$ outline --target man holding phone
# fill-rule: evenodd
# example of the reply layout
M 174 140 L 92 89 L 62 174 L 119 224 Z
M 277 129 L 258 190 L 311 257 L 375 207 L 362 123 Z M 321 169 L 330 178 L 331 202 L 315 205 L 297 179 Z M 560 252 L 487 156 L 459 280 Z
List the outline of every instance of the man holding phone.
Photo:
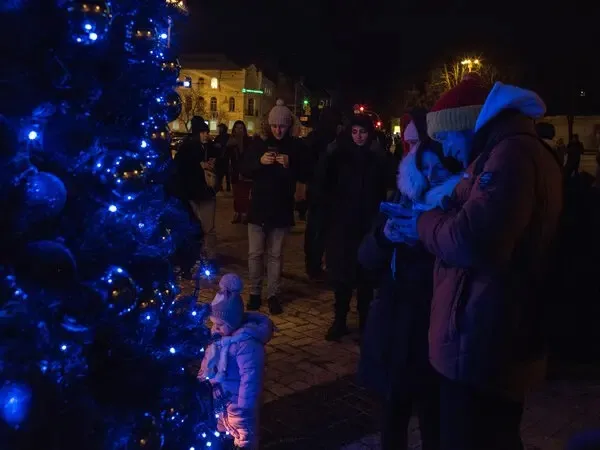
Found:
M 269 114 L 269 132 L 265 141 L 255 140 L 249 150 L 243 154 L 240 169 L 241 174 L 253 180 L 252 195 L 248 218 L 250 297 L 247 307 L 250 311 L 260 309 L 265 260 L 267 276 L 267 298 L 270 313 L 275 315 L 283 312 L 279 298 L 283 245 L 288 232 L 294 224 L 295 189 L 297 181 L 306 182 L 310 168 L 307 152 L 301 141 L 291 136 L 291 128 L 293 124 L 293 114 L 279 99 Z

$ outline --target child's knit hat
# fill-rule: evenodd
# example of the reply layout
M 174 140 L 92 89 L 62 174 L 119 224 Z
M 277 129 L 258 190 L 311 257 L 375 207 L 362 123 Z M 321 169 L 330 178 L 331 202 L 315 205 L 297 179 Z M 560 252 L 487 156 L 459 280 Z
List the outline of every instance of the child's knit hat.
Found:
M 226 291 L 241 294 L 243 287 L 243 280 L 236 274 L 232 273 L 228 273 L 223 276 L 219 282 L 219 286 L 222 291 Z
M 240 294 L 243 288 L 243 283 L 239 276 L 235 274 L 226 274 L 221 279 L 219 284 L 220 290 L 215 297 L 211 305 L 211 316 L 221 319 L 233 329 L 238 329 L 242 324 L 244 317 L 244 305 Z

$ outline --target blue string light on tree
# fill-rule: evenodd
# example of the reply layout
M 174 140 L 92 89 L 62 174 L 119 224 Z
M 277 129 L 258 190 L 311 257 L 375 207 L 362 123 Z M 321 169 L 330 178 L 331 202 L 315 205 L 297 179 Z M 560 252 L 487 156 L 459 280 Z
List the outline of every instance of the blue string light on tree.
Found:
M 108 309 L 112 314 L 122 315 L 131 311 L 136 304 L 137 296 L 137 289 L 135 283 L 126 270 L 120 267 L 113 266 L 107 269 L 101 278 L 95 285 L 96 290 L 103 294 Z

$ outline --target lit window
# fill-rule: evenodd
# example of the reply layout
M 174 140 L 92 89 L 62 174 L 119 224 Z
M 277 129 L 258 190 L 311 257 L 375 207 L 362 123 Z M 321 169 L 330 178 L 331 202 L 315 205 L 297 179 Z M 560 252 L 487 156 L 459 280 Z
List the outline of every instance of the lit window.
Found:
M 585 90 L 580 90 L 580 95 L 581 97 L 585 97 L 586 95 L 586 94 Z
M 248 121 L 247 124 L 247 131 L 249 132 L 253 132 L 255 126 L 253 121 Z
M 214 77 L 212 78 L 211 79 L 211 88 L 214 89 L 218 89 L 219 86 L 218 79 Z

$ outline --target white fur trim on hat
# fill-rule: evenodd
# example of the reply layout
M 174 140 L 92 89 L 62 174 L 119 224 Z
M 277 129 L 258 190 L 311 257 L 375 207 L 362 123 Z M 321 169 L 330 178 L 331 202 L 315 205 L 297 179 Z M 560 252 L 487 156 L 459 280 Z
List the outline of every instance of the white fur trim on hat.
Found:
M 473 130 L 483 105 L 472 105 L 455 108 L 446 109 L 427 113 L 427 130 L 430 137 L 435 140 L 437 132 L 452 131 L 460 131 Z

